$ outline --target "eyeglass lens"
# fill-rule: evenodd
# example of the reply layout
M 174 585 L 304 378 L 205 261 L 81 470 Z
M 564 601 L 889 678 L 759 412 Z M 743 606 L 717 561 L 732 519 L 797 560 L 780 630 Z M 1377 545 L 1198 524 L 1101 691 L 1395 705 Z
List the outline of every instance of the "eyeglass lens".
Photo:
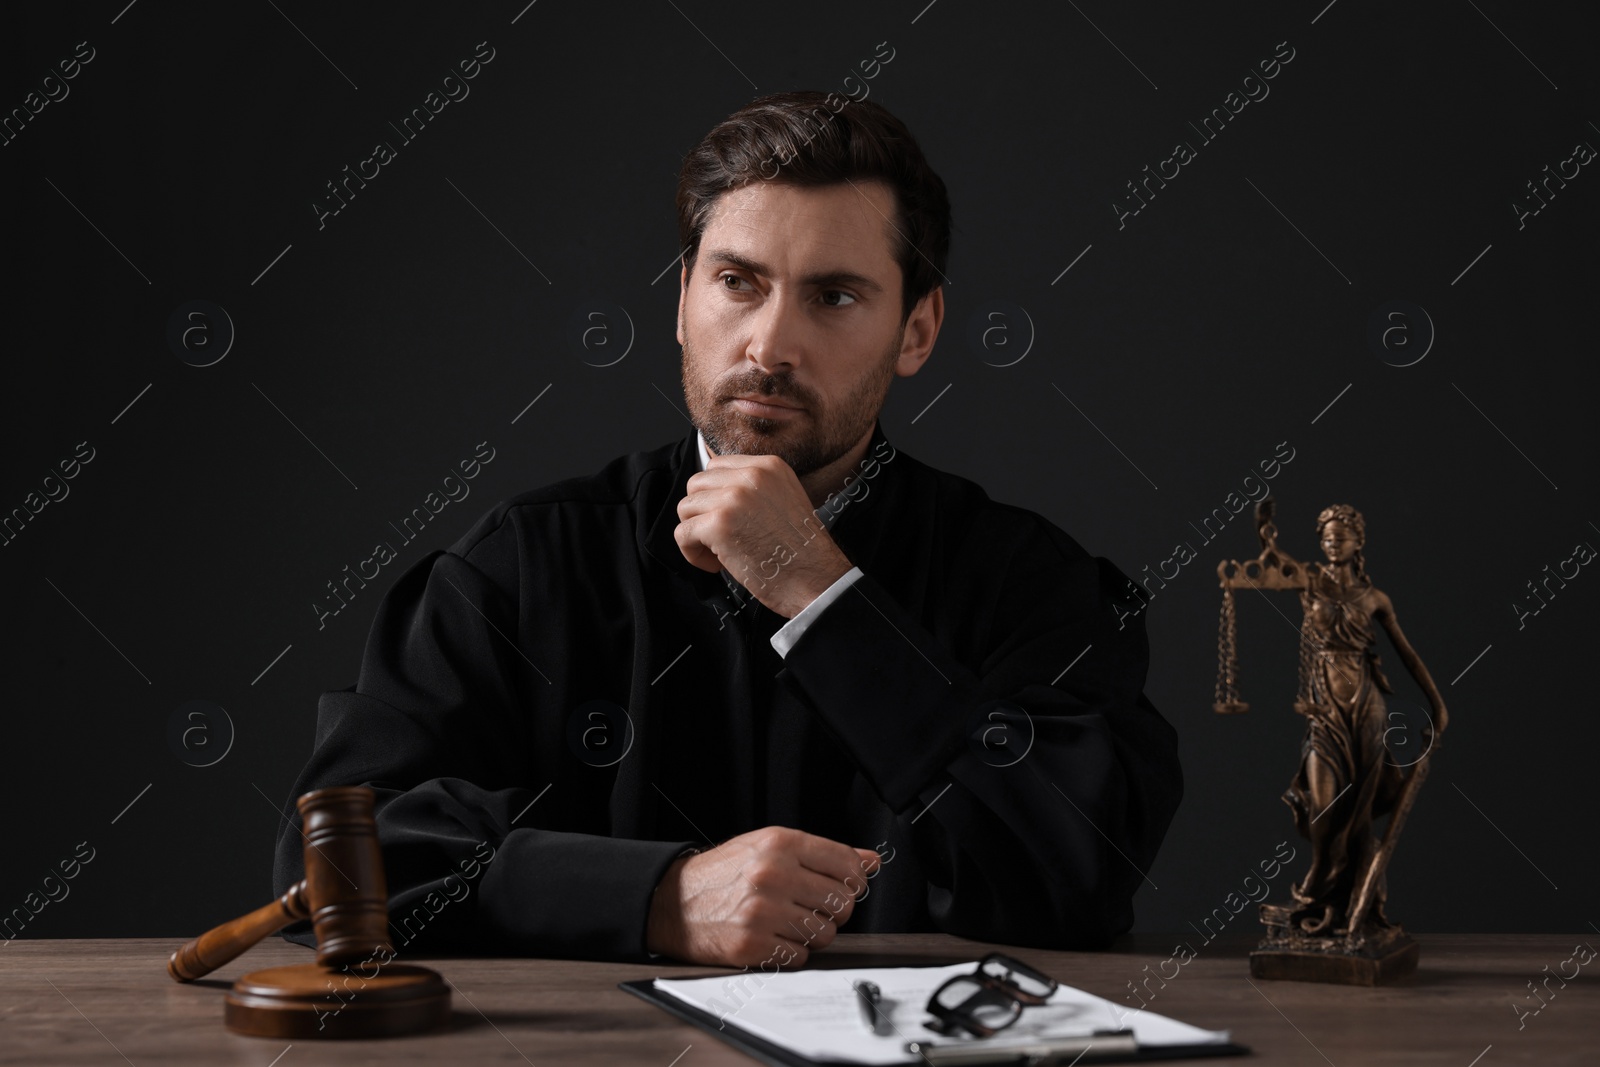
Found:
M 982 1026 L 991 1029 L 998 1029 L 1010 1024 L 1020 1013 L 1022 1004 L 1004 991 L 983 984 L 975 978 L 954 978 L 936 993 L 935 1000 L 940 1007 L 970 1019 Z
M 1054 981 L 1030 967 L 1008 957 L 990 956 L 983 960 L 980 968 L 984 974 L 991 978 L 1011 985 L 1027 997 L 1041 999 L 1048 997 L 1054 991 Z

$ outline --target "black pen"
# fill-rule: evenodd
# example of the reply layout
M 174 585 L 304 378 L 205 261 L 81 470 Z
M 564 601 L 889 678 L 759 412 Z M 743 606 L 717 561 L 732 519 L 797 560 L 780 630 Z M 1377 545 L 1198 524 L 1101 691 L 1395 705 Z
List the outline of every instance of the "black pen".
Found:
M 881 991 L 875 983 L 865 980 L 855 980 L 852 984 L 858 996 L 862 1009 L 864 1023 L 871 1032 L 878 1034 L 878 1007 L 881 996 Z

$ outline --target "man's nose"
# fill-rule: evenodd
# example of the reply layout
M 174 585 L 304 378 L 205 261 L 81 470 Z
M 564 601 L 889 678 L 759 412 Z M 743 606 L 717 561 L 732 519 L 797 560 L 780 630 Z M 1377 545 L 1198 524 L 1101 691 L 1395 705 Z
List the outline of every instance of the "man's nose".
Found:
M 780 288 L 776 288 L 753 317 L 751 332 L 746 349 L 746 357 L 769 375 L 791 370 L 801 362 L 804 330 L 803 311 L 798 298 Z

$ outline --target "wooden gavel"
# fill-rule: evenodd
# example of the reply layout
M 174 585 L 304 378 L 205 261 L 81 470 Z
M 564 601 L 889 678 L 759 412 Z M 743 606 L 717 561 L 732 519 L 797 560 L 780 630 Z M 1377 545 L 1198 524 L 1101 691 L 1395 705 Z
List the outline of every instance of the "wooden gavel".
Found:
M 272 903 L 211 930 L 173 952 L 166 966 L 171 978 L 185 983 L 211 972 L 294 920 L 311 919 L 318 944 L 314 963 L 272 967 L 240 976 L 225 999 L 224 1022 L 231 1031 L 252 1036 L 276 1038 L 353 1038 L 392 1037 L 446 1027 L 451 1019 L 450 988 L 438 973 L 425 967 L 393 963 L 395 952 L 389 940 L 387 890 L 374 813 L 375 797 L 370 787 L 329 787 L 304 794 L 296 801 L 303 825 L 305 877 Z M 350 964 L 363 965 L 360 975 L 350 975 Z M 367 963 L 377 964 L 372 976 L 363 971 Z M 334 985 L 334 975 L 340 975 L 343 993 Z
M 305 838 L 304 865 L 306 876 L 275 901 L 209 931 L 172 952 L 167 965 L 168 974 L 178 982 L 191 981 L 213 971 L 293 921 L 310 918 L 317 938 L 316 965 L 332 969 L 364 960 L 376 951 L 394 955 L 388 937 L 387 892 L 374 814 L 374 795 L 370 787 L 328 787 L 304 794 L 297 801 Z

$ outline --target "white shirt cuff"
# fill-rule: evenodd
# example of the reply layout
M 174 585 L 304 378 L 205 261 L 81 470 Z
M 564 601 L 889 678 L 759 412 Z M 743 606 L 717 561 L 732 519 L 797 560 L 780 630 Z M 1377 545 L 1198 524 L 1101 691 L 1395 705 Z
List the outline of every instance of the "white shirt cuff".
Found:
M 770 639 L 771 644 L 781 657 L 786 657 L 788 652 L 817 617 L 863 574 L 858 566 L 851 569 L 778 630 Z

